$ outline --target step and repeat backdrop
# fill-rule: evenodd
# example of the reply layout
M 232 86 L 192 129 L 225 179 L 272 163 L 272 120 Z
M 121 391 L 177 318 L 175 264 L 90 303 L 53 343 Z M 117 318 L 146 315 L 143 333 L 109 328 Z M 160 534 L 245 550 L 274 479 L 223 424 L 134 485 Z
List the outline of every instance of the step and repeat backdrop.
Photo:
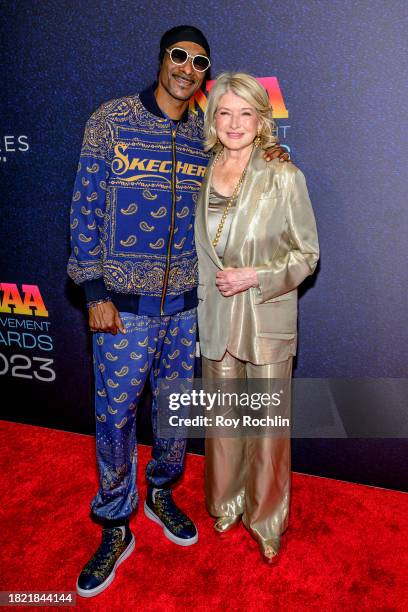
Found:
M 293 468 L 299 471 L 406 490 L 408 481 L 407 454 L 406 382 L 408 359 L 407 241 L 408 231 L 406 168 L 408 59 L 406 30 L 408 10 L 405 0 L 304 0 L 195 3 L 121 0 L 9 0 L 1 5 L 2 51 L 1 55 L 0 176 L 1 213 L 0 344 L 1 418 L 92 434 L 94 428 L 91 350 L 83 293 L 65 276 L 69 247 L 69 211 L 85 121 L 103 101 L 140 91 L 156 79 L 161 33 L 177 24 L 190 23 L 202 29 L 212 45 L 212 79 L 223 70 L 243 70 L 259 78 L 269 92 L 281 140 L 306 176 L 318 224 L 322 257 L 316 276 L 301 289 L 298 350 L 295 373 L 294 419 L 303 424 L 293 442 Z M 139 440 L 150 441 L 149 393 L 147 389 L 139 413 Z M 308 428 L 308 416 L 317 405 L 322 418 Z M 206 98 L 203 93 L 193 102 L 198 113 L 204 110 Z M 202 440 L 191 440 L 190 450 L 202 452 Z

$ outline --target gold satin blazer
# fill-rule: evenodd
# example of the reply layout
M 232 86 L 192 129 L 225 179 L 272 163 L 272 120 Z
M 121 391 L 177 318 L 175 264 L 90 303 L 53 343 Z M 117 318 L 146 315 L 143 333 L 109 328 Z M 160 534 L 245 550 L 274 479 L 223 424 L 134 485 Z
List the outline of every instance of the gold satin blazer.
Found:
M 314 272 L 319 256 L 319 247 L 315 220 L 303 173 L 292 163 L 282 163 L 277 160 L 267 163 L 263 158 L 263 150 L 254 147 L 238 199 L 227 242 L 222 264 L 212 245 L 213 236 L 208 235 L 207 213 L 214 157 L 210 162 L 197 201 L 195 229 L 195 238 L 199 261 L 198 316 L 201 354 L 209 359 L 221 360 L 226 350 L 239 359 L 261 365 L 283 361 L 296 353 L 297 333 L 297 288 L 306 277 Z M 223 297 L 215 284 L 216 272 L 228 267 L 251 267 L 256 268 L 259 286 L 229 297 Z

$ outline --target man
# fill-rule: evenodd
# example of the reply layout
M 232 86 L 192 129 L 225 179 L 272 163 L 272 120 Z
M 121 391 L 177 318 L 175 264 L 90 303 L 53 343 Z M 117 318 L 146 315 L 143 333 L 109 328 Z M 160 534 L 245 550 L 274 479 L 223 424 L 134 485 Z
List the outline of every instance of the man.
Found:
M 186 440 L 159 438 L 157 434 L 157 396 L 159 379 L 181 378 L 191 383 L 195 357 L 197 289 L 197 262 L 193 231 L 195 202 L 208 159 L 202 148 L 202 120 L 188 109 L 189 100 L 203 84 L 210 64 L 210 48 L 202 32 L 192 26 L 179 26 L 164 33 L 160 43 L 160 69 L 157 83 L 140 94 L 106 102 L 92 115 L 86 126 L 71 211 L 72 251 L 68 266 L 69 277 L 84 287 L 89 311 L 89 325 L 93 333 L 96 410 L 96 437 L 100 487 L 92 503 L 93 516 L 103 525 L 102 543 L 78 577 L 77 592 L 86 598 L 100 593 L 112 582 L 117 567 L 134 550 L 135 542 L 129 527 L 129 517 L 137 505 L 135 408 L 148 376 L 153 394 L 152 415 L 154 439 L 152 458 L 147 467 L 148 490 L 144 508 L 147 516 L 162 527 L 167 538 L 179 545 L 188 546 L 198 541 L 196 526 L 174 502 L 171 488 L 183 471 Z M 275 154 L 285 159 L 287 152 L 278 146 Z

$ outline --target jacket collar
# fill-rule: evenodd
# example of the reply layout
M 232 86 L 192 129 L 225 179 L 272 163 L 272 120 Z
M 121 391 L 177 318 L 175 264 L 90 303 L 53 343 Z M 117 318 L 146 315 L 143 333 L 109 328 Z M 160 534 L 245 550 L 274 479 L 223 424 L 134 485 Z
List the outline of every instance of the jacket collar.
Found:
M 140 100 L 143 105 L 147 111 L 156 116 L 163 119 L 167 118 L 158 105 L 155 97 L 154 92 L 157 87 L 157 81 L 147 88 L 140 93 Z M 188 105 L 180 120 L 184 123 L 188 121 Z

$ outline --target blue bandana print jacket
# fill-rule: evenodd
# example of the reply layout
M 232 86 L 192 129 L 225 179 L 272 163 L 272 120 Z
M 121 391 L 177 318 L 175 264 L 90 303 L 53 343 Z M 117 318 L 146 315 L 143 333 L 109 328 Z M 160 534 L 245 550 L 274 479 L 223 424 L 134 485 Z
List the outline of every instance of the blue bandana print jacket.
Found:
M 68 265 L 68 274 L 77 283 L 85 287 L 87 301 L 110 298 L 119 310 L 151 315 L 169 315 L 197 306 L 197 259 L 194 241 L 194 220 L 196 200 L 207 165 L 208 156 L 203 150 L 202 120 L 193 111 L 187 111 L 176 125 L 164 115 L 156 104 L 152 87 L 140 94 L 113 100 L 102 105 L 87 121 L 74 190 L 71 212 L 71 254 Z

